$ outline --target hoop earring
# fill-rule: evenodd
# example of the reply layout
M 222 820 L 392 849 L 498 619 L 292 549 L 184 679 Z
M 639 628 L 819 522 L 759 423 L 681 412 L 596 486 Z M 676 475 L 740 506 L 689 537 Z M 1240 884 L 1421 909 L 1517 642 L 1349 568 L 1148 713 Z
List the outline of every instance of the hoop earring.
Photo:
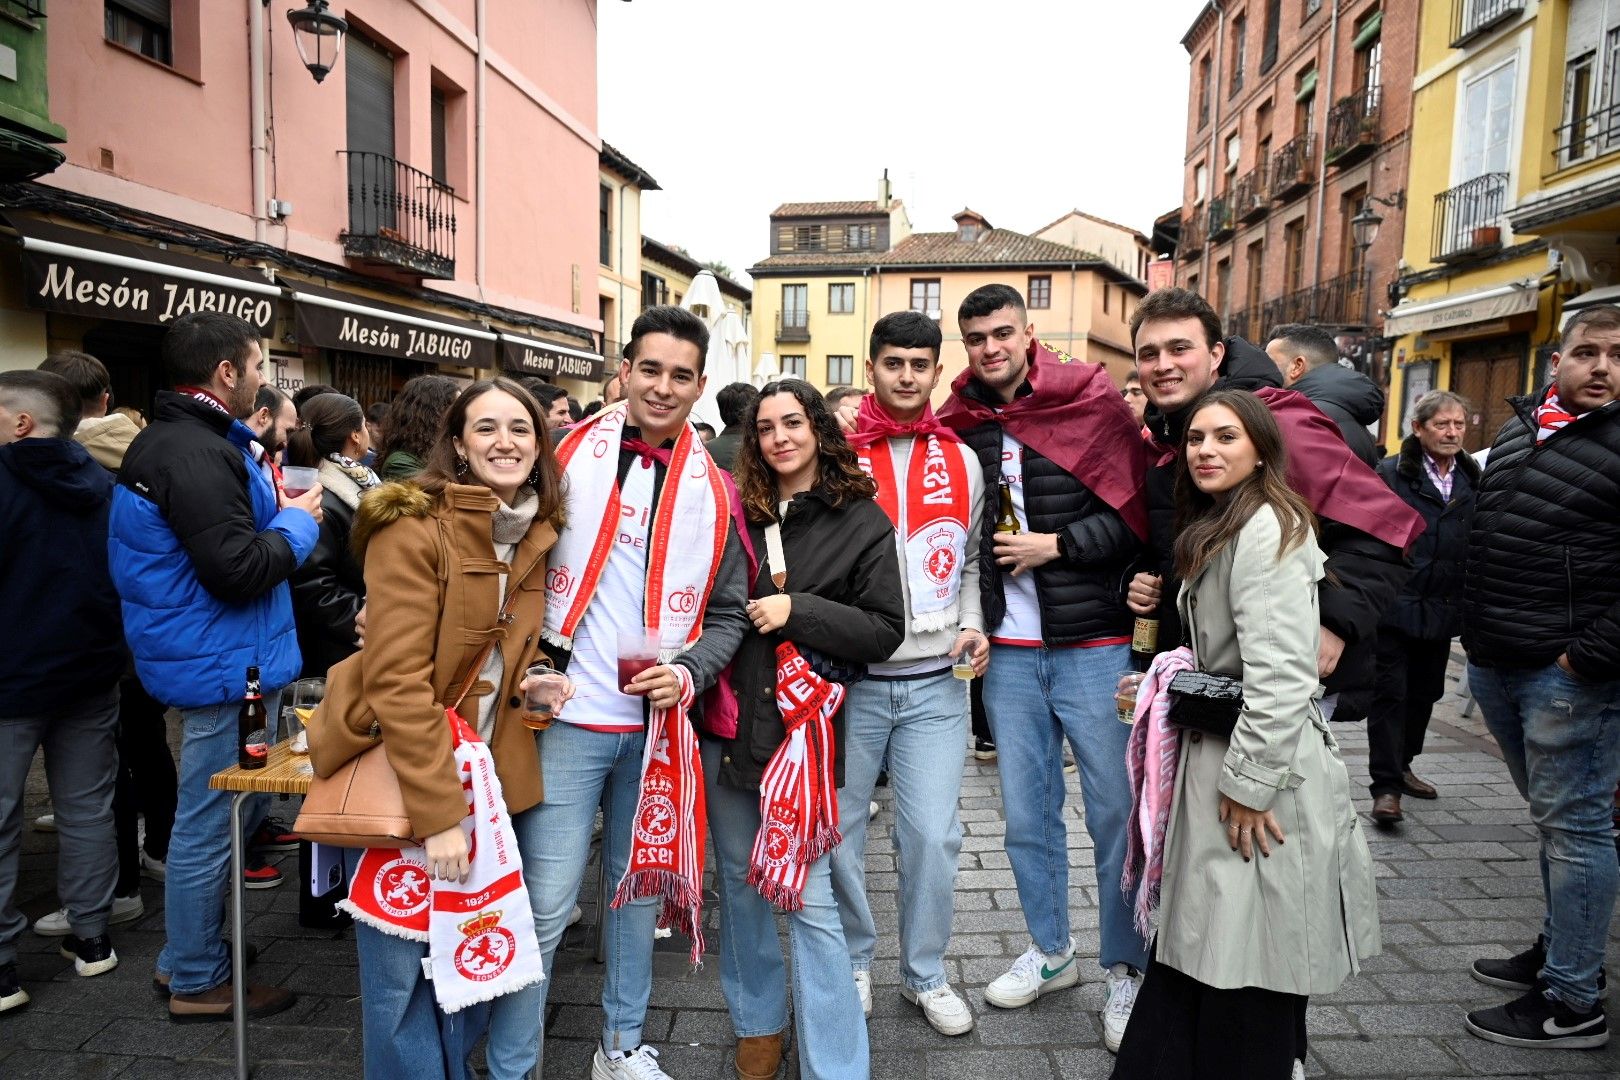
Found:
M 538 492 L 542 479 L 540 467 L 537 462 L 531 471 L 528 478 L 528 484 Z
M 464 479 L 467 475 L 469 470 L 469 464 L 466 458 L 458 455 L 456 459 L 455 470 L 455 474 L 458 480 Z

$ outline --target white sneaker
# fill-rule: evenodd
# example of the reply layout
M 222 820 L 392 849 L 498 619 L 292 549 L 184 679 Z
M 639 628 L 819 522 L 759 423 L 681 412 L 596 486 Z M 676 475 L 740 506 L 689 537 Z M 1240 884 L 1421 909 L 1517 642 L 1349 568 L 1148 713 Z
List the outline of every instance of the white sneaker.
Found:
M 1072 938 L 1068 949 L 1060 954 L 1044 954 L 1039 947 L 1034 945 L 1014 962 L 1009 971 L 989 984 L 984 991 L 985 1000 L 990 1004 L 1003 1008 L 1018 1008 L 1029 1004 L 1042 994 L 1075 985 L 1079 979 Z
M 139 853 L 139 861 L 141 873 L 145 876 L 155 881 L 162 882 L 166 880 L 166 862 L 152 857 L 142 849 Z
M 866 970 L 856 970 L 854 974 L 854 982 L 864 1016 L 869 1018 L 872 1014 L 873 1006 L 870 972 Z
M 1295 1058 L 1291 1075 L 1291 1080 L 1305 1080 L 1305 1072 L 1303 1062 Z
M 571 910 L 566 925 L 568 927 L 572 927 L 582 920 L 583 914 L 581 906 L 576 903 Z
M 902 987 L 902 996 L 921 1007 L 927 1021 L 939 1033 L 949 1036 L 962 1035 L 974 1027 L 974 1019 L 965 1001 L 947 985 L 930 991 L 920 992 Z
M 869 821 L 874 820 L 881 810 L 881 805 L 875 800 L 869 802 Z
M 38 919 L 33 926 L 33 930 L 37 935 L 45 937 L 65 937 L 72 933 L 66 909 L 62 908 Z M 144 915 L 144 906 L 141 898 L 138 894 L 130 897 L 115 897 L 108 918 L 109 923 L 124 923 L 138 919 Z
M 1130 1018 L 1142 976 L 1127 964 L 1117 963 L 1105 972 L 1108 991 L 1107 999 L 1100 1013 L 1103 1025 L 1104 1045 L 1110 1052 L 1117 1053 Z
M 44 832 L 56 832 L 57 828 L 54 813 L 49 813 L 40 816 L 35 819 L 33 823 L 33 827 L 35 831 Z
M 592 1080 L 672 1080 L 657 1064 L 658 1051 L 644 1044 L 625 1053 L 609 1052 L 598 1046 L 593 1059 L 591 1075 Z

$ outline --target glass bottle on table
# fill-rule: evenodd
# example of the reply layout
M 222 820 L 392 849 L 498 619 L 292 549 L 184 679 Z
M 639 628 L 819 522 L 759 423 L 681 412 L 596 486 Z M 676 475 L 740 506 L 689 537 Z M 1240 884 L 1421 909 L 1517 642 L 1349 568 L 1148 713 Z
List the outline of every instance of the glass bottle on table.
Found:
M 257 666 L 249 666 L 246 670 L 246 689 L 238 713 L 239 766 L 243 769 L 260 769 L 266 766 L 268 753 L 267 717 L 260 686 L 260 673 Z

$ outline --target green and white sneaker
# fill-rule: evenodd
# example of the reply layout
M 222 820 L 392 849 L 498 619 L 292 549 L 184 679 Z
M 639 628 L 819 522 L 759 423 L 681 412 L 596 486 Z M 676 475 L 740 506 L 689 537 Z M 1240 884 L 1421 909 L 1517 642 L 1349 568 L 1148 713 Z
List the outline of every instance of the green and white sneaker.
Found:
M 1043 994 L 1076 985 L 1079 980 L 1079 973 L 1074 954 L 1074 945 L 1071 938 L 1068 948 L 1060 954 L 1046 954 L 1035 944 L 1014 962 L 1009 971 L 991 982 L 985 989 L 985 999 L 989 1004 L 1002 1008 L 1018 1008 L 1030 1004 Z

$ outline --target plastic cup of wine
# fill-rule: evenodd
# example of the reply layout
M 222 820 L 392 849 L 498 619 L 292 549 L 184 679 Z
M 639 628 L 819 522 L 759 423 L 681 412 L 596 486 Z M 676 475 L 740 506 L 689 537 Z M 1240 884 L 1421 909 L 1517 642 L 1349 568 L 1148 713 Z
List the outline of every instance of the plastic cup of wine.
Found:
M 533 730 L 544 730 L 550 726 L 562 704 L 567 685 L 567 677 L 554 669 L 549 662 L 539 661 L 526 668 L 527 686 L 521 718 L 525 726 Z
M 282 491 L 290 498 L 296 498 L 305 494 L 318 483 L 318 468 L 287 466 L 282 471 Z
M 658 665 L 659 639 L 655 630 L 621 630 L 618 635 L 617 661 L 619 685 L 622 690 L 641 673 Z
M 1133 670 L 1127 670 L 1119 674 L 1117 681 L 1116 699 L 1117 719 L 1124 724 L 1134 724 L 1138 692 L 1140 685 L 1144 678 L 1144 674 Z

